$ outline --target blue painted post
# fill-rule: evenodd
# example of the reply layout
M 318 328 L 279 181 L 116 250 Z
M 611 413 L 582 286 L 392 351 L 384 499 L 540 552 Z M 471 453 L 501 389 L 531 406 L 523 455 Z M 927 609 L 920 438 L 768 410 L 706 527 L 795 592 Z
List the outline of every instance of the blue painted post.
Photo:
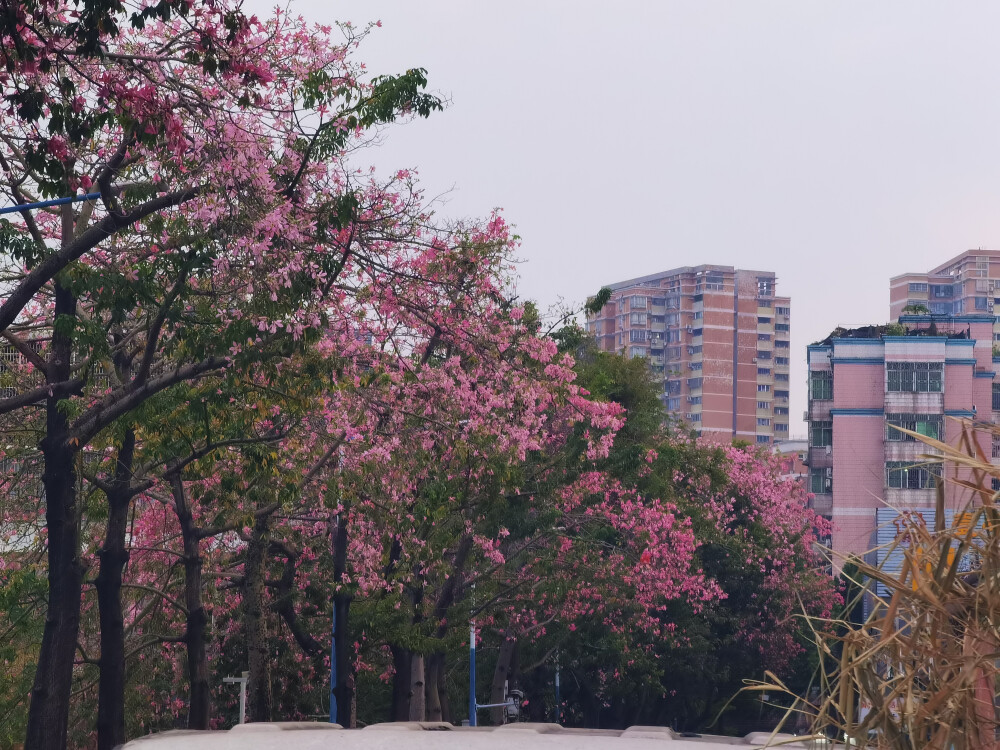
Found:
M 475 691 L 476 689 L 476 631 L 474 622 L 470 622 L 470 673 L 469 696 L 469 726 L 477 726 L 477 704 Z
M 331 663 L 330 696 L 329 723 L 337 723 L 338 709 L 336 691 L 337 684 L 336 634 L 336 604 L 334 604 L 332 614 L 331 647 Z
M 556 655 L 555 670 L 555 723 L 560 724 L 561 722 L 561 705 L 560 682 L 560 670 L 558 654 Z
M 35 209 L 48 207 L 86 200 L 94 200 L 101 197 L 101 194 L 98 192 L 81 195 L 54 199 L 9 207 L 0 208 L 0 215 Z

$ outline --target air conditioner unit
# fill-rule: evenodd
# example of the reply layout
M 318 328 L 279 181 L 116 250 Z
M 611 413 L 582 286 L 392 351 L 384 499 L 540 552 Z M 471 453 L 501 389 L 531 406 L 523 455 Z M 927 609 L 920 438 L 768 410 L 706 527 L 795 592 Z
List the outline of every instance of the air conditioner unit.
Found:
M 826 451 L 825 451 L 828 456 L 832 454 L 832 446 L 828 445 L 826 446 L 825 447 Z
M 756 364 L 758 361 L 757 357 L 755 357 L 751 359 L 751 362 Z

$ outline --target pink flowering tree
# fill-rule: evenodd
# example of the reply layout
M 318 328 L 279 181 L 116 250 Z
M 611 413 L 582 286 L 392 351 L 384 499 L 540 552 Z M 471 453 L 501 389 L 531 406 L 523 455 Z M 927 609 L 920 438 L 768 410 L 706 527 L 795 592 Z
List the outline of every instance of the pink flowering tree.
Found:
M 0 400 L 13 431 L 26 413 L 38 414 L 46 507 L 48 613 L 32 694 L 26 745 L 34 749 L 64 746 L 85 563 L 79 554 L 81 506 L 77 494 L 77 455 L 97 436 L 151 398 L 183 382 L 286 353 L 322 323 L 328 301 L 346 294 L 340 279 L 391 271 L 381 250 L 368 257 L 367 237 L 385 240 L 390 229 L 411 231 L 412 195 L 402 191 L 371 184 L 344 167 L 340 156 L 365 130 L 409 112 L 426 115 L 439 104 L 423 92 L 423 72 L 364 81 L 362 68 L 348 59 L 360 36 L 346 28 L 346 40 L 334 41 L 329 28 L 312 28 L 280 11 L 268 19 L 247 18 L 228 2 L 162 3 L 133 15 L 119 4 L 23 3 L 4 17 L 0 165 L 9 201 L 16 204 L 83 191 L 101 194 L 83 203 L 21 212 L 17 221 L 2 224 L 4 292 L 0 302 L 0 333 L 30 366 L 15 395 Z M 109 549 L 101 563 L 122 564 Z

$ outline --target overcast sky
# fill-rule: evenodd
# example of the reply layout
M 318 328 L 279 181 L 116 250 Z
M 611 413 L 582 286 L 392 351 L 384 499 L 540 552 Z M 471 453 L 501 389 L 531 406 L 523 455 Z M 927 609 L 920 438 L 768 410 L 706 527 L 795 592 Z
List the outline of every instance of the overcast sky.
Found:
M 291 9 L 317 21 L 383 22 L 357 53 L 376 74 L 425 67 L 433 90 L 451 100 L 448 109 L 428 119 L 392 128 L 370 161 L 381 169 L 416 167 L 429 193 L 449 192 L 440 213 L 455 217 L 482 215 L 500 206 L 523 238 L 520 291 L 546 307 L 560 300 L 579 303 L 604 284 L 684 265 L 716 263 L 778 272 L 778 293 L 792 297 L 792 433 L 804 435 L 805 346 L 840 324 L 883 322 L 888 318 L 888 278 L 905 271 L 925 271 L 970 247 L 1000 248 L 1000 56 L 997 52 L 1000 3 L 759 1 L 601 2 L 382 0 L 296 0 Z

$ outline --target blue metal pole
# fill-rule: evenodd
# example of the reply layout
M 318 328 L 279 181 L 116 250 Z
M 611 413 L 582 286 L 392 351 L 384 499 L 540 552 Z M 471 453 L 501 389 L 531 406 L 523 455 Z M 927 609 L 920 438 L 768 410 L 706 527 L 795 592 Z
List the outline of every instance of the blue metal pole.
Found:
M 469 726 L 477 726 L 476 680 L 476 630 L 474 622 L 470 622 L 470 673 L 469 696 Z
M 336 691 L 337 683 L 337 678 L 336 637 L 336 605 L 334 602 L 332 614 L 331 647 L 331 663 L 330 696 L 329 723 L 337 723 L 338 711 Z
M 101 197 L 100 192 L 60 198 L 9 207 L 4 208 L 0 208 L 0 215 L 35 209 L 48 207 L 86 200 L 93 200 Z
M 560 724 L 561 722 L 561 705 L 560 682 L 560 670 L 558 652 L 556 656 L 555 669 L 555 723 Z

